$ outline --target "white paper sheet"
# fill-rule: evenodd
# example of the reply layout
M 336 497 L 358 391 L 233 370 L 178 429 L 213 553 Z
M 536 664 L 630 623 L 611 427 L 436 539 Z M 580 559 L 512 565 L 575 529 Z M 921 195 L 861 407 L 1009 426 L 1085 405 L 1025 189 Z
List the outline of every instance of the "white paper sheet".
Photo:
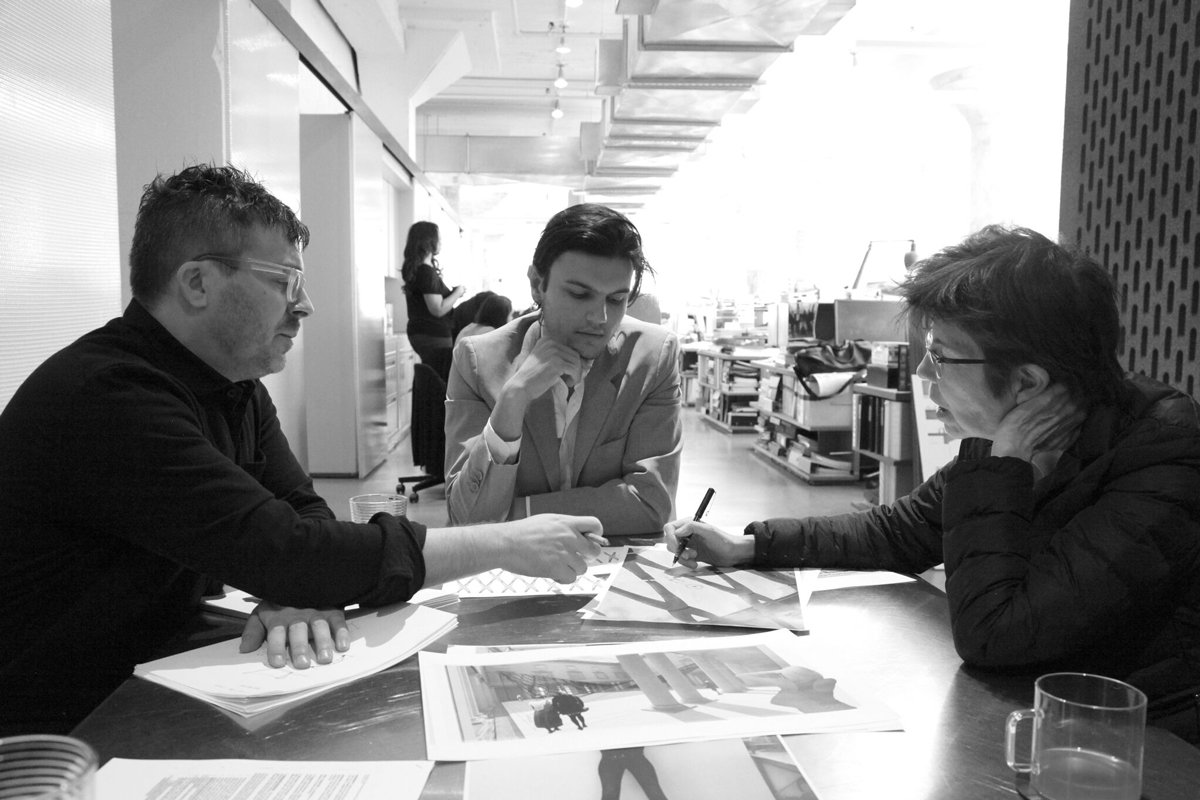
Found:
M 95 800 L 155 800 L 159 798 L 203 798 L 207 800 L 402 800 L 418 800 L 434 764 L 428 761 L 366 761 L 344 762 L 270 761 L 225 759 L 209 760 L 137 760 L 112 758 L 95 775 Z
M 844 390 L 848 385 L 859 377 L 860 372 L 830 372 L 826 373 L 815 373 L 803 379 L 809 388 L 820 397 L 827 398 Z
M 134 674 L 239 714 L 250 715 L 305 698 L 379 671 L 401 661 L 457 625 L 455 615 L 420 605 L 399 604 L 348 620 L 351 636 L 350 648 L 344 653 L 336 653 L 331 664 L 314 664 L 307 669 L 298 670 L 289 665 L 275 669 L 266 664 L 266 644 L 253 653 L 239 654 L 237 639 L 218 643 L 137 666 Z
M 468 578 L 443 584 L 443 588 L 452 591 L 461 597 L 521 596 L 554 594 L 575 595 L 585 595 L 596 594 L 606 583 L 615 569 L 620 565 L 630 548 L 626 546 L 603 548 L 600 557 L 588 566 L 588 571 L 572 584 L 561 584 L 547 578 L 535 578 L 497 569 Z
M 262 600 L 246 592 L 229 586 L 223 594 L 205 597 L 202 604 L 204 609 L 236 617 L 247 618 Z M 441 588 L 419 590 L 408 602 L 414 605 L 424 605 L 434 608 L 440 608 L 456 602 L 458 597 L 452 590 Z M 359 609 L 358 605 L 350 605 L 345 609 L 346 615 L 371 612 Z
M 819 591 L 855 587 L 882 585 L 912 582 L 916 581 L 913 577 L 883 570 L 875 570 L 863 571 L 830 569 L 822 568 L 801 570 L 804 573 L 812 575 L 811 586 L 813 591 Z
M 836 664 L 813 639 L 778 630 L 750 635 L 482 654 L 459 651 L 443 654 L 419 653 L 428 757 L 438 760 L 475 760 L 606 749 L 708 739 L 794 733 L 901 729 L 901 721 L 844 667 Z M 558 730 L 539 725 L 534 713 L 557 694 L 568 690 L 585 703 L 584 727 L 580 729 L 562 719 Z

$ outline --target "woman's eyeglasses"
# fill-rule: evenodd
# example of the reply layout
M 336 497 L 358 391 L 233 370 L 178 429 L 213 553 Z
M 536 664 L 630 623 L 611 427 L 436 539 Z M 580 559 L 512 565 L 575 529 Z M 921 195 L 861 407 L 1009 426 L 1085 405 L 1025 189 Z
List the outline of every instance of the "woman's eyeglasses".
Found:
M 932 333 L 928 332 L 925 339 L 926 353 L 933 365 L 936 377 L 940 380 L 942 376 L 944 365 L 949 364 L 982 364 L 987 363 L 985 359 L 971 359 L 946 357 L 936 352 L 932 349 Z
M 304 288 L 304 274 L 302 270 L 290 266 L 257 260 L 212 254 L 205 254 L 192 259 L 196 261 L 205 260 L 214 260 L 225 264 L 235 269 L 244 267 L 248 269 L 283 278 L 286 285 L 286 298 L 289 303 L 298 303 Z

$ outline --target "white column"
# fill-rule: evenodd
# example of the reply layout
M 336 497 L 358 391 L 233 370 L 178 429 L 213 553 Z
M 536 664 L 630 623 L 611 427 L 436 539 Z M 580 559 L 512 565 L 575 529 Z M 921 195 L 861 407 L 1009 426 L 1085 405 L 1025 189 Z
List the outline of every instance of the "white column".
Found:
M 641 655 L 634 654 L 616 656 L 620 665 L 652 703 L 654 710 L 665 711 L 686 710 L 687 706 L 679 702 L 668 687 L 664 685 L 657 675 L 647 664 Z
M 705 698 L 691 682 L 665 653 L 650 653 L 645 656 L 646 661 L 665 678 L 668 683 L 685 703 L 700 704 L 711 702 L 708 698 Z
M 747 691 L 747 687 L 727 666 L 718 660 L 710 657 L 706 654 L 693 652 L 688 655 L 717 686 L 719 690 L 725 693 L 734 693 Z

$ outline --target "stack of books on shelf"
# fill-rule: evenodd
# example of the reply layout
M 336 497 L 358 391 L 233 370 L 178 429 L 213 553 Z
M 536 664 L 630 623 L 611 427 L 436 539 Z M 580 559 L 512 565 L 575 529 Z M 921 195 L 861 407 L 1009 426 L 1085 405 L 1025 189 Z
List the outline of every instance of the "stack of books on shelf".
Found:
M 788 429 L 794 434 L 795 426 L 769 418 L 764 418 L 759 427 L 759 434 L 756 443 L 763 451 L 775 457 L 786 458 L 786 453 L 793 440 L 789 434 Z
M 759 372 L 758 368 L 746 362 L 738 361 L 730 361 L 728 365 L 725 377 L 725 389 L 732 391 L 758 392 L 759 387 Z
M 871 360 L 867 367 L 866 381 L 868 385 L 904 391 L 911 391 L 911 374 L 908 345 L 903 343 L 883 343 L 873 344 Z
M 838 450 L 823 452 L 817 440 L 811 437 L 808 432 L 787 421 L 767 418 L 762 421 L 756 445 L 765 453 L 785 461 L 797 470 L 807 475 L 839 475 L 851 477 L 853 473 L 852 452 Z
M 911 406 L 907 403 L 890 401 L 877 397 L 864 395 L 859 398 L 857 448 L 889 458 L 900 460 L 910 458 L 912 454 L 911 437 Z
M 780 401 L 782 389 L 781 381 L 782 377 L 778 372 L 764 372 L 759 382 L 758 408 L 763 411 L 769 413 L 780 411 Z
M 757 411 L 755 406 L 759 389 L 757 368 L 745 362 L 731 361 L 727 365 L 722 387 L 730 393 L 727 397 L 727 422 L 731 427 L 742 428 L 749 428 L 754 426 L 757 420 Z
M 789 448 L 786 456 L 788 463 L 800 471 L 810 475 L 843 475 L 849 477 L 853 471 L 852 453 L 846 452 L 821 453 L 816 441 L 798 433 Z

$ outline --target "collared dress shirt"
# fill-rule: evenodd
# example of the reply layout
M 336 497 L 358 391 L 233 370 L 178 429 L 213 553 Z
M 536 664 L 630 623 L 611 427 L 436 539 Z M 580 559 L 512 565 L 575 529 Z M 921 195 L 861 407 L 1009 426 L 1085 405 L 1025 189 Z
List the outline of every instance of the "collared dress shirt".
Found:
M 556 433 L 559 441 L 560 484 L 554 489 L 561 491 L 573 487 L 571 464 L 573 460 L 575 440 L 578 427 L 578 416 L 583 400 L 586 378 L 592 364 L 590 360 L 584 362 L 578 379 L 569 387 L 562 376 L 550 388 L 554 403 Z M 484 436 L 491 462 L 502 465 L 517 464 L 522 438 L 507 442 L 496 434 L 489 420 L 484 427 Z M 531 515 L 529 496 L 524 497 L 525 518 Z

